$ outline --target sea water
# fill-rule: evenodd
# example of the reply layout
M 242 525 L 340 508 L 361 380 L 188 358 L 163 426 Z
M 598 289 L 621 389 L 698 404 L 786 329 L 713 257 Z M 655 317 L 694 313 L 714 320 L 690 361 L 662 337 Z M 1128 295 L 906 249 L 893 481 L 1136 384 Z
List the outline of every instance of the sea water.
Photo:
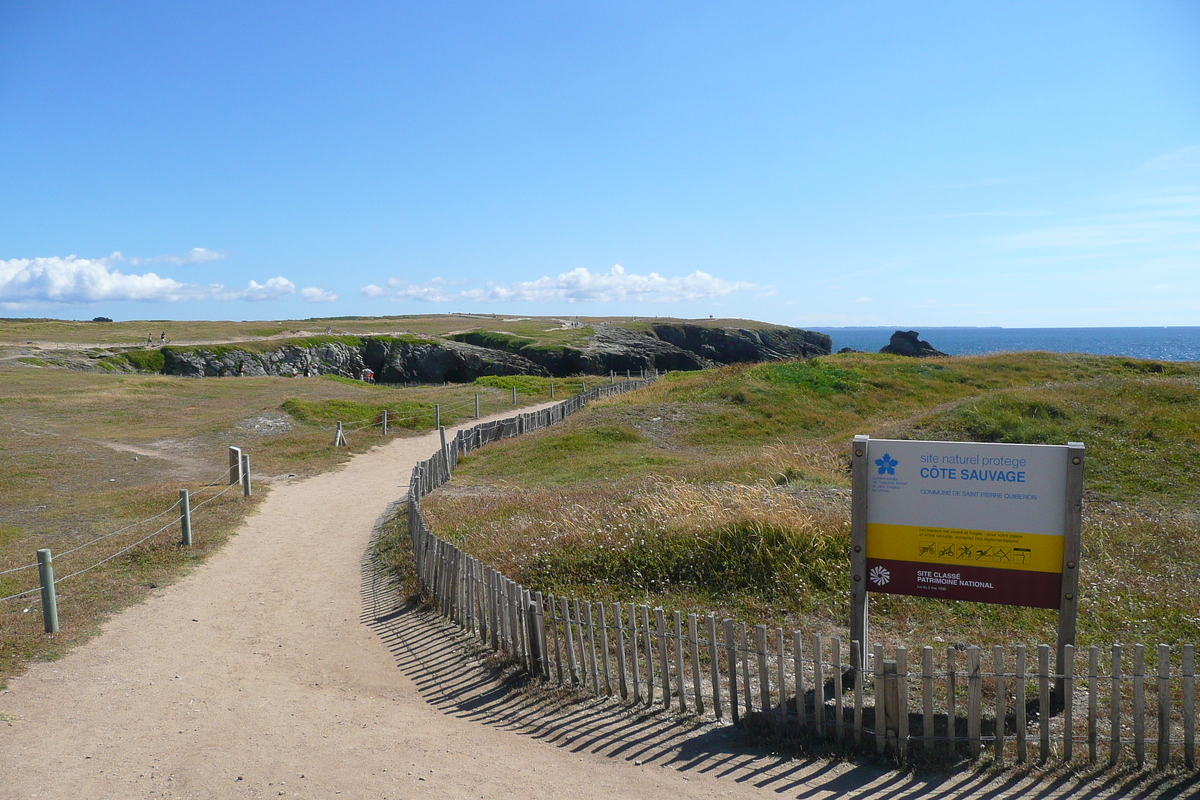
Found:
M 1031 351 L 1072 352 L 1172 361 L 1200 361 L 1200 327 L 1026 328 L 973 327 L 919 327 L 920 338 L 939 350 L 951 355 L 972 355 L 996 352 Z M 842 328 L 812 328 L 832 336 L 834 353 L 844 347 L 867 352 L 877 352 L 888 343 L 896 327 L 846 327 Z

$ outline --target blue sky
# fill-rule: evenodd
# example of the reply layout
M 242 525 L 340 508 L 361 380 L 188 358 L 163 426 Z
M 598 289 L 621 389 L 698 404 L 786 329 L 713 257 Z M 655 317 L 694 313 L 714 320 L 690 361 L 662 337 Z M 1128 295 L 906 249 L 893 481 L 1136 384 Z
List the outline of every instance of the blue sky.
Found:
M 256 319 L 474 311 L 519 315 L 613 314 L 744 317 L 800 326 L 897 325 L 1107 326 L 1200 324 L 1200 5 L 1189 0 L 1067 3 L 460 3 L 68 2 L 0 2 L 0 314 L 11 316 Z

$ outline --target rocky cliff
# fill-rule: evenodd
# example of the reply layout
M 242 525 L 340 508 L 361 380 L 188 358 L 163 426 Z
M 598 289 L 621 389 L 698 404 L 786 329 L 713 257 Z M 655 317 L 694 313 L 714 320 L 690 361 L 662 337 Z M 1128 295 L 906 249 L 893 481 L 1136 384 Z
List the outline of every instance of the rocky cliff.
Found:
M 165 374 L 199 377 L 247 375 L 309 375 L 332 374 L 357 378 L 369 367 L 380 382 L 468 382 L 483 376 L 524 374 L 560 377 L 579 374 L 602 374 L 650 369 L 669 370 L 696 370 L 730 363 L 806 358 L 830 353 L 830 337 L 801 329 L 774 327 L 758 329 L 671 322 L 653 323 L 639 329 L 597 324 L 583 346 L 549 344 L 493 331 L 472 331 L 443 338 L 430 336 L 376 337 L 330 336 L 296 340 L 182 348 L 169 346 L 162 349 Z

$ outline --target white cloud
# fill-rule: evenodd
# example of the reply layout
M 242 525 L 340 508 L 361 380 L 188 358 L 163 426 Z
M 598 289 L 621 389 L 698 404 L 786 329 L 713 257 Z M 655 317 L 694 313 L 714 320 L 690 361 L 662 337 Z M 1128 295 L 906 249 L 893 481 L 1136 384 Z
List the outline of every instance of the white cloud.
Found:
M 165 263 L 175 265 L 201 264 L 227 257 L 227 252 L 210 250 L 202 247 L 191 248 L 188 253 L 182 256 L 170 255 L 165 255 L 148 258 L 140 258 L 136 257 L 128 259 L 129 263 L 136 266 L 145 263 Z M 119 252 L 112 257 L 121 258 Z
M 260 284 L 253 280 L 250 281 L 246 289 L 226 292 L 221 292 L 220 299 L 239 299 L 253 301 L 264 301 L 277 299 L 296 293 L 296 288 L 293 282 L 282 276 L 278 276 L 267 280 L 266 284 Z
M 338 295 L 327 290 L 315 287 L 307 287 L 300 291 L 301 297 L 308 302 L 313 303 L 327 303 L 334 302 L 338 299 Z
M 390 278 L 387 289 L 374 284 L 363 287 L 360 293 L 367 297 L 434 302 L 465 300 L 492 302 L 587 302 L 602 303 L 625 302 L 671 302 L 692 301 L 723 297 L 738 291 L 754 290 L 771 292 L 770 288 L 748 282 L 723 280 L 701 271 L 678 277 L 664 277 L 654 272 L 644 275 L 626 272 L 619 263 L 606 273 L 594 273 L 583 267 L 551 277 L 545 276 L 536 280 L 511 283 L 488 282 L 483 288 L 453 290 L 451 282 L 438 278 L 417 285 Z
M 209 299 L 263 301 L 295 294 L 296 286 L 282 275 L 260 284 L 252 280 L 244 289 L 232 289 L 220 284 L 185 283 L 150 272 L 139 274 L 120 271 L 117 266 L 124 262 L 135 263 L 118 252 L 105 258 L 88 259 L 75 256 L 0 260 L 0 303 L 7 308 L 20 308 L 36 303 L 72 304 L 120 301 L 169 302 Z M 180 257 L 180 263 L 200 263 L 222 257 L 202 248 L 195 248 L 186 256 Z

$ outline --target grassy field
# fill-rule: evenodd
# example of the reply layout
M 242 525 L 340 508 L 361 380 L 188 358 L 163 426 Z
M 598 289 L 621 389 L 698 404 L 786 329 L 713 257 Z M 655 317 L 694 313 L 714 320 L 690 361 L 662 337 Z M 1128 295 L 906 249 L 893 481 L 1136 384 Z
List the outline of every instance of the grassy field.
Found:
M 603 324 L 649 331 L 649 321 L 644 317 L 513 317 L 491 314 L 450 314 L 373 317 L 345 317 L 271 321 L 191 321 L 145 320 L 106 323 L 85 321 L 0 318 L 0 344 L 18 345 L 55 343 L 106 348 L 145 348 L 149 336 L 153 347 L 159 347 L 162 333 L 174 344 L 240 342 L 271 337 L 282 339 L 323 335 L 328 326 L 332 335 L 344 336 L 413 334 L 443 337 L 477 331 L 504 335 L 542 346 L 582 346 L 591 335 L 591 326 Z M 759 328 L 783 327 L 742 320 L 688 320 L 701 326 L 752 325 Z M 669 318 L 653 319 L 668 323 Z
M 1080 440 L 1088 445 L 1079 644 L 1200 641 L 1200 598 L 1195 499 L 1200 492 L 1200 389 L 1200 364 L 1038 353 L 927 360 L 860 354 L 835 355 L 811 361 L 730 367 L 703 373 L 674 373 L 647 390 L 592 406 L 560 426 L 480 451 L 462 461 L 453 481 L 423 504 L 430 526 L 532 588 L 596 599 L 647 602 L 683 610 L 712 611 L 782 626 L 845 635 L 848 618 L 849 518 L 848 446 L 852 435 L 978 441 L 1052 443 Z M 886 644 L 1053 642 L 1056 613 L 1042 610 L 875 595 L 872 600 L 872 636 Z
M 76 371 L 3 358 L 6 348 L 0 347 L 0 590 L 0 598 L 37 587 L 36 569 L 17 569 L 33 563 L 38 548 L 52 549 L 58 578 L 97 563 L 166 525 L 163 533 L 89 571 L 63 581 L 58 590 L 62 633 L 45 636 L 36 594 L 0 603 L 0 684 L 29 661 L 58 658 L 69 646 L 90 636 L 107 614 L 142 598 L 153 587 L 172 579 L 222 544 L 272 481 L 329 470 L 350 456 L 382 442 L 380 427 L 370 427 L 385 408 L 389 411 L 391 437 L 432 429 L 435 404 L 440 406 L 443 425 L 472 418 L 476 392 L 484 415 L 513 409 L 511 387 L 516 382 L 519 406 L 549 400 L 549 381 L 492 379 L 476 384 L 402 389 L 333 377 L 298 379 L 271 377 L 192 379 L 156 375 Z M 258 493 L 247 502 L 236 489 L 213 499 L 193 514 L 194 548 L 178 548 L 177 511 L 171 510 L 181 487 L 190 489 L 194 508 L 226 487 L 227 447 L 240 445 L 249 456 Z M 333 427 L 338 420 L 345 422 L 349 447 L 333 449 Z M 558 397 L 579 389 L 579 381 L 555 381 Z M 129 525 L 129 530 L 100 539 Z

